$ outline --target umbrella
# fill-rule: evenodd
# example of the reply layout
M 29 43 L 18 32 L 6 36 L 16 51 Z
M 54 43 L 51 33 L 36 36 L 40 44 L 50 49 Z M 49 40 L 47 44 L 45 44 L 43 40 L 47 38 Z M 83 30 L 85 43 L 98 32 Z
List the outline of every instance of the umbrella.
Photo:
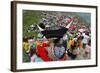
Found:
M 78 28 L 74 25 L 73 25 L 68 28 L 73 29 Z
M 72 19 L 68 17 L 68 18 L 65 19 L 65 23 L 69 23 L 73 20 Z
M 40 32 L 47 38 L 62 38 L 68 29 L 63 27 L 59 28 L 61 29 L 50 30 L 46 30 Z
M 78 32 L 84 32 L 86 30 L 84 29 L 79 29 Z

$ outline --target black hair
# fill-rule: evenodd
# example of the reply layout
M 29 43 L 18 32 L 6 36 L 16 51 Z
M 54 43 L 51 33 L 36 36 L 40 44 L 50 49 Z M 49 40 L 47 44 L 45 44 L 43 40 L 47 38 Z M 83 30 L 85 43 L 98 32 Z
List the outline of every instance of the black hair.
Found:
M 58 38 L 54 40 L 55 45 L 56 44 L 59 43 L 60 39 L 61 38 Z
M 91 45 L 91 40 L 89 40 L 88 43 L 88 45 L 92 46 Z
M 23 42 L 28 42 L 28 37 L 23 37 Z

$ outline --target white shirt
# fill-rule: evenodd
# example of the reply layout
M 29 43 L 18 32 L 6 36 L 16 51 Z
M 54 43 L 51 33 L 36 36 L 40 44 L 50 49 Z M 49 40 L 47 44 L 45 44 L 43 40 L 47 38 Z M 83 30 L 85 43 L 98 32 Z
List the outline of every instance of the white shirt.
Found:
M 82 42 L 86 44 L 87 44 L 90 37 L 88 35 L 84 35 L 86 34 L 84 33 L 82 34 L 84 38 L 83 38 Z

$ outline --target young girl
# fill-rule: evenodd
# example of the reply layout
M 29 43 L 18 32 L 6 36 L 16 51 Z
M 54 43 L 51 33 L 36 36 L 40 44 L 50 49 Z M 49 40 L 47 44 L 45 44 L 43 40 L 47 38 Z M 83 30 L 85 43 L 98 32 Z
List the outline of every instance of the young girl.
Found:
M 46 47 L 50 46 L 49 42 L 44 42 L 42 38 L 43 37 L 38 37 L 37 42 L 36 40 L 37 45 L 36 50 L 37 55 L 44 61 L 52 61 L 50 57 L 49 59 L 48 52 L 46 51 Z

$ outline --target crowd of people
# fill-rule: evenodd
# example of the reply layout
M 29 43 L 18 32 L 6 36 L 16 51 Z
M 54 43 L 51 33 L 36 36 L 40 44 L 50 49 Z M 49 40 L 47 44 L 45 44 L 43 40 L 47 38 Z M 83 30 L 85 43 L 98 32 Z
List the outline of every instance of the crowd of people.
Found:
M 28 31 L 30 32 L 35 31 L 34 27 L 35 29 L 37 26 L 37 30 L 38 32 L 37 37 L 31 36 L 33 37 L 23 37 L 23 62 L 40 62 L 55 61 L 59 61 L 76 60 L 81 60 L 90 59 L 91 57 L 91 34 L 90 30 L 87 26 L 83 25 L 81 25 L 81 21 L 79 20 L 80 19 L 71 15 L 67 15 L 64 13 L 49 13 L 43 12 L 41 17 L 42 17 L 40 21 L 35 27 L 32 24 L 29 28 Z

